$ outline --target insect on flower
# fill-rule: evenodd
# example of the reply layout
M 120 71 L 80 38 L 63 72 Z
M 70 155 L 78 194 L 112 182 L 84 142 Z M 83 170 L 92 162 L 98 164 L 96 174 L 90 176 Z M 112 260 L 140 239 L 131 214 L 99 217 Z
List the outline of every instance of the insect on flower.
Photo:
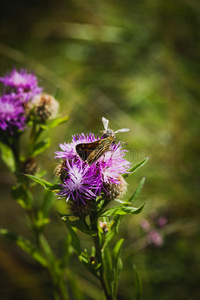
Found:
M 122 128 L 116 131 L 111 130 L 108 126 L 109 122 L 109 120 L 105 119 L 107 118 L 102 117 L 102 120 L 104 127 L 105 130 L 101 132 L 103 133 L 102 137 L 105 138 L 110 137 L 110 136 L 115 138 L 115 134 L 119 132 L 126 132 L 130 130 L 131 129 L 126 128 Z
M 96 161 L 106 152 L 110 150 L 110 146 L 115 142 L 115 133 L 129 131 L 129 129 L 123 128 L 116 131 L 111 130 L 108 126 L 109 121 L 103 117 L 102 116 L 102 121 L 104 126 L 104 130 L 103 132 L 102 139 L 89 143 L 85 143 L 77 144 L 76 147 L 76 151 L 77 153 L 83 161 L 85 161 L 90 165 Z

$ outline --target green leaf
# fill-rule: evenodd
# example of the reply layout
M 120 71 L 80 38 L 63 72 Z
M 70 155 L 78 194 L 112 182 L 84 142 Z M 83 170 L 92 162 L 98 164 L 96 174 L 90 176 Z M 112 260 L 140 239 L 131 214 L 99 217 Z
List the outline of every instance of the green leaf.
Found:
M 90 256 L 85 248 L 84 253 L 83 251 L 79 257 L 80 260 L 88 270 L 91 273 L 99 280 L 100 279 L 98 273 L 98 269 L 100 266 L 101 265 L 96 266 L 92 265 L 90 261 Z
M 30 256 L 44 267 L 47 267 L 47 262 L 45 258 L 43 256 L 35 247 L 30 241 L 25 239 L 21 236 L 19 236 L 5 229 L 0 229 L 0 235 L 1 235 L 11 240 L 22 249 L 30 255 Z
M 76 233 L 68 223 L 69 222 L 64 221 L 64 222 L 68 229 L 71 236 L 71 243 L 74 249 L 78 256 L 82 255 L 81 254 L 81 247 L 79 238 L 77 234 Z
M 41 153 L 50 146 L 50 138 L 47 138 L 43 140 L 36 144 L 33 150 L 33 152 L 31 156 L 34 157 Z
M 46 189 L 50 189 L 52 190 L 55 185 L 54 185 L 51 183 L 47 182 L 47 181 L 37 177 L 33 175 L 28 174 L 24 174 L 25 176 L 36 182 L 41 185 Z
M 139 195 L 141 191 L 145 181 L 145 177 L 143 177 L 136 189 L 132 196 L 129 196 L 131 197 L 127 199 L 126 202 L 129 202 L 125 205 L 128 205 L 128 203 L 134 203 L 137 198 Z
M 48 242 L 42 233 L 41 235 L 40 233 L 39 237 L 39 241 L 42 247 L 43 251 L 44 251 L 48 261 L 49 265 L 51 265 L 51 268 L 54 269 L 55 265 L 55 258 L 56 260 L 54 253 L 52 251 L 50 246 Z
M 141 280 L 139 274 L 135 265 L 133 265 L 134 273 L 134 281 L 135 293 L 134 291 L 135 296 L 135 300 L 139 300 L 141 299 L 142 291 L 142 285 Z
M 22 184 L 20 183 L 15 186 L 12 187 L 11 192 L 12 196 L 19 204 L 23 209 L 30 209 L 32 207 L 33 197 L 30 191 Z
M 120 273 L 122 268 L 122 262 L 120 256 L 122 248 L 122 245 L 124 240 L 122 239 L 120 239 L 116 244 L 114 249 L 113 252 L 112 256 L 113 262 L 113 282 L 114 282 L 113 286 L 114 290 L 113 292 L 114 298 L 116 298 L 118 282 Z
M 44 217 L 46 217 L 50 214 L 49 213 L 54 205 L 55 201 L 55 197 L 53 193 L 51 191 L 47 190 L 44 191 L 45 193 L 41 207 L 41 211 L 42 211 Z
M 77 220 L 73 221 L 69 220 L 66 215 L 59 214 L 61 217 L 62 215 L 62 220 L 70 226 L 78 229 L 84 233 L 88 234 L 90 235 L 95 233 L 95 232 L 87 228 L 87 227 L 81 220 Z
M 112 261 L 110 253 L 111 252 L 107 249 L 109 248 L 107 248 L 102 251 L 103 266 L 104 274 L 104 275 L 106 279 L 105 281 L 109 290 L 110 295 L 112 291 Z
M 141 207 L 137 208 L 133 207 L 129 207 L 125 206 L 125 205 L 112 208 L 107 210 L 103 212 L 102 216 L 110 217 L 111 216 L 115 216 L 117 215 L 122 216 L 128 214 L 139 214 L 142 210 L 144 206 L 144 203 Z
M 120 239 L 116 244 L 114 249 L 113 252 L 113 257 L 115 261 L 117 260 L 120 254 L 122 247 L 122 246 L 124 239 Z
M 1 157 L 3 161 L 10 171 L 15 171 L 15 161 L 12 150 L 11 149 L 11 148 L 3 143 L 0 143 L 1 155 Z
M 149 159 L 149 157 L 146 158 L 135 165 L 128 170 L 128 172 L 132 172 L 128 174 L 124 174 L 123 177 L 125 178 L 131 175 L 135 172 L 136 172 L 136 170 L 143 166 L 145 163 L 146 165 L 146 163 Z
M 47 124 L 48 128 L 53 128 L 59 126 L 59 125 L 64 123 L 67 122 L 69 117 L 67 115 L 66 117 L 58 118 L 52 120 Z
M 122 219 L 122 216 L 115 216 L 112 221 L 108 231 L 106 234 L 104 241 L 104 243 L 102 249 L 103 250 L 107 247 L 116 235 L 118 232 L 118 228 L 120 223 Z

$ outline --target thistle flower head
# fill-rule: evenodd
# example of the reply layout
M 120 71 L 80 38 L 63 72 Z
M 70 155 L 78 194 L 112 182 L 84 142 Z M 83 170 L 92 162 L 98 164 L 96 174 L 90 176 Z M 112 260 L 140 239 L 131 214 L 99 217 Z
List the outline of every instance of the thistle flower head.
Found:
M 5 93 L 9 93 L 9 94 L 13 93 L 17 94 L 21 96 L 21 100 L 22 102 L 26 102 L 33 98 L 37 94 L 41 93 L 42 89 L 41 87 L 38 87 L 37 77 L 32 73 L 28 73 L 24 70 L 23 69 L 18 72 L 15 68 L 12 71 L 3 77 L 0 77 L 0 82 L 2 82 L 3 83 L 5 87 L 9 88 L 10 90 Z
M 59 194 L 61 196 L 65 196 L 67 201 L 70 199 L 78 203 L 82 202 L 84 205 L 88 200 L 95 199 L 100 194 L 101 188 L 101 175 L 98 171 L 96 165 L 90 166 L 84 163 L 66 160 L 66 176 L 63 180 Z
M 127 151 L 122 149 L 122 147 L 120 143 L 116 144 L 112 144 L 109 151 L 107 151 L 104 155 L 100 157 L 99 161 L 101 170 L 102 171 L 103 181 L 106 184 L 114 183 L 116 184 L 120 184 L 119 174 L 123 174 L 128 172 L 126 171 L 130 168 L 131 164 L 131 163 L 124 158 L 125 153 L 129 151 Z
M 94 203 L 97 197 L 102 194 L 105 200 L 111 200 L 121 196 L 126 190 L 127 184 L 121 175 L 122 174 L 127 173 L 130 164 L 124 157 L 126 151 L 122 149 L 121 144 L 119 143 L 115 145 L 111 144 L 110 149 L 101 155 L 90 164 L 83 160 L 81 158 L 76 151 L 76 147 L 79 143 L 84 145 L 83 150 L 84 151 L 91 146 L 90 144 L 96 141 L 98 146 L 99 139 L 92 134 L 87 135 L 83 134 L 72 136 L 72 140 L 71 143 L 65 143 L 59 145 L 62 151 L 56 151 L 56 158 L 61 158 L 63 161 L 56 171 L 62 183 L 59 195 L 66 198 L 66 201 L 71 200 L 71 210 L 74 216 L 80 216 L 80 210 L 84 210 L 84 214 L 89 214 L 90 207 L 90 203 Z M 97 150 L 94 149 L 93 151 L 99 151 L 98 147 Z
M 23 107 L 21 103 L 22 102 L 16 101 L 16 96 L 14 95 L 3 95 L 0 99 L 0 128 L 5 131 L 9 132 L 10 134 L 14 134 L 14 130 L 19 130 L 17 129 L 23 130 L 25 126 L 24 108 Z

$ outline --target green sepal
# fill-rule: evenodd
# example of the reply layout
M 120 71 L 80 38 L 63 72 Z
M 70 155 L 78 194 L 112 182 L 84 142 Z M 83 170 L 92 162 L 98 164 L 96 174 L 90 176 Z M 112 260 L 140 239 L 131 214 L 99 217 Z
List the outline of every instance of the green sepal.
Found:
M 32 153 L 31 154 L 32 157 L 34 157 L 41 153 L 45 150 L 50 146 L 50 138 L 47 138 L 37 143 L 34 148 Z
M 130 168 L 128 171 L 129 172 L 131 173 L 129 173 L 123 174 L 124 179 L 125 178 L 131 175 L 135 172 L 136 172 L 136 170 L 143 166 L 145 163 L 146 165 L 146 163 L 149 159 L 149 157 L 146 158 Z
M 11 232 L 6 229 L 0 229 L 0 235 L 1 235 L 11 240 L 22 249 L 27 253 L 35 260 L 41 265 L 46 268 L 48 264 L 46 260 L 43 256 L 35 247 L 29 240 L 25 239 L 21 236 L 15 234 Z

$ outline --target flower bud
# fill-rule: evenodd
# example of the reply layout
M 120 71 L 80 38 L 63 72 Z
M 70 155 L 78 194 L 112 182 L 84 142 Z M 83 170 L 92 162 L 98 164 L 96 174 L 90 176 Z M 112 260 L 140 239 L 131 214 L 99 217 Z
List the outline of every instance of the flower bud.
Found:
M 119 175 L 118 178 L 119 183 L 118 184 L 114 183 L 104 184 L 104 187 L 106 191 L 103 196 L 105 200 L 109 200 L 107 201 L 113 200 L 117 198 L 121 197 L 126 193 L 127 189 L 127 183 L 121 175 Z
M 86 201 L 84 205 L 84 203 L 80 201 L 79 203 L 71 199 L 71 201 L 68 201 L 69 205 L 69 211 L 72 216 L 79 219 L 84 220 L 89 214 L 90 216 L 92 211 L 93 205 L 94 203 L 91 201 Z
M 55 98 L 50 95 L 46 94 L 40 94 L 35 96 L 31 104 L 31 105 L 34 109 L 34 114 L 43 122 L 47 120 L 48 119 L 54 118 L 57 115 L 59 107 L 59 103 L 55 100 Z
M 22 173 L 33 175 L 38 171 L 38 165 L 37 161 L 33 158 L 29 158 L 23 163 L 22 168 Z

